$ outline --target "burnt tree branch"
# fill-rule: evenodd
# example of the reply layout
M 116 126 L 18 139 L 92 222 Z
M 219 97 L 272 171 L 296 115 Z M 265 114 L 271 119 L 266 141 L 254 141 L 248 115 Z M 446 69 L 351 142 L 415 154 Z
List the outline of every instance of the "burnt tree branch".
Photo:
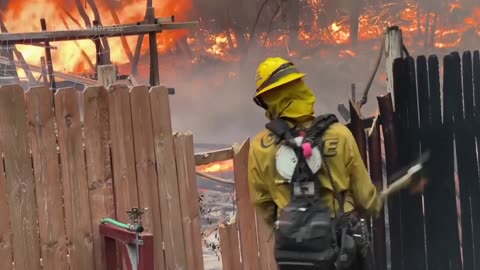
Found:
M 106 37 L 102 37 L 101 41 L 102 45 L 102 64 L 111 64 L 110 51 L 110 49 L 108 41 Z M 95 21 L 98 23 L 98 26 L 102 26 L 101 20 L 100 16 L 99 11 L 94 0 L 87 0 L 88 3 L 90 7 L 91 7 L 94 14 Z
M 89 17 L 86 11 L 81 2 L 81 0 L 75 0 L 75 3 L 79 12 L 79 13 L 83 20 L 86 26 L 87 27 L 91 27 L 92 25 Z

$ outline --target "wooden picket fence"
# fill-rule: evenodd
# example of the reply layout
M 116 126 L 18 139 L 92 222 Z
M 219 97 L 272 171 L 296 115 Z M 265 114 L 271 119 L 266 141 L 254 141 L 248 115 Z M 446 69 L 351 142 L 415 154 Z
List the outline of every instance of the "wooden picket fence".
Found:
M 222 269 L 229 270 L 277 270 L 275 259 L 274 261 L 272 232 L 267 226 L 261 217 L 259 217 L 251 203 L 248 180 L 248 156 L 250 144 L 250 140 L 248 139 L 241 145 L 234 145 L 230 148 L 223 149 L 202 153 L 195 154 L 195 162 L 197 166 L 209 164 L 233 159 L 235 199 L 236 205 L 236 209 L 235 222 L 229 223 L 219 224 L 219 233 Z
M 124 222 L 128 222 L 126 211 L 134 207 L 149 208 L 142 218 L 147 233 L 154 235 L 155 269 L 203 269 L 203 263 L 199 217 L 199 210 L 192 134 L 186 132 L 172 134 L 168 94 L 168 88 L 137 86 L 130 88 L 119 83 L 106 88 L 102 86 L 88 87 L 82 92 L 69 88 L 60 89 L 54 94 L 46 87 L 34 87 L 26 91 L 18 85 L 4 85 L 0 87 L 0 154 L 0 209 L 0 270 L 71 269 L 105 269 L 105 260 L 98 228 L 100 220 L 106 216 Z
M 380 114 L 376 120 L 362 118 L 357 110 L 351 106 L 351 120 L 349 125 L 354 135 L 365 162 L 369 168 L 372 179 L 378 188 L 384 188 L 383 179 L 382 155 L 386 163 L 386 176 L 391 175 L 419 157 L 422 151 L 430 150 L 432 158 L 423 174 L 429 181 L 423 194 L 411 195 L 408 190 L 397 194 L 388 201 L 388 234 L 385 224 L 385 212 L 381 218 L 372 221 L 372 238 L 374 246 L 377 269 L 406 270 L 410 269 L 449 270 L 472 270 L 480 268 L 480 249 L 476 243 L 480 243 L 480 188 L 478 148 L 480 133 L 480 53 L 465 51 L 461 56 L 457 51 L 443 57 L 443 75 L 436 55 L 400 58 L 393 62 L 393 78 L 394 92 L 377 98 Z M 390 249 L 390 260 L 387 260 L 387 248 Z M 456 207 L 458 198 L 460 207 Z
M 143 219 L 147 232 L 154 235 L 155 255 L 155 269 L 203 269 L 203 263 L 195 166 L 233 158 L 237 211 L 235 223 L 221 225 L 219 231 L 223 269 L 275 270 L 272 234 L 252 207 L 249 194 L 247 165 L 250 140 L 246 140 L 242 145 L 203 154 L 194 154 L 192 133 L 172 133 L 167 87 L 130 87 L 116 83 L 107 89 L 101 86 L 89 87 L 82 92 L 69 88 L 60 89 L 54 95 L 47 87 L 34 87 L 26 91 L 18 85 L 0 85 L 0 151 L 3 160 L 0 164 L 0 221 L 0 269 L 32 270 L 39 269 L 104 269 L 105 260 L 98 228 L 100 218 L 111 217 L 127 223 L 126 211 L 134 207 L 149 208 Z M 455 52 L 444 57 L 442 74 L 437 56 L 397 59 L 393 65 L 394 92 L 378 97 L 379 116 L 364 119 L 351 101 L 349 127 L 355 137 L 364 161 L 376 186 L 384 189 L 384 175 L 389 176 L 419 156 L 421 151 L 429 149 L 432 153 L 432 159 L 425 174 L 431 181 L 423 194 L 412 195 L 405 191 L 391 198 L 386 205 L 388 210 L 378 219 L 370 220 L 377 269 L 408 270 L 475 270 L 480 268 L 480 181 L 479 173 L 480 105 L 480 53 L 466 51 L 461 55 Z M 457 192 L 461 206 L 457 209 Z M 387 163 L 383 173 L 382 159 Z
M 466 51 L 461 55 L 457 52 L 444 56 L 442 70 L 437 55 L 400 58 L 393 62 L 393 92 L 377 97 L 379 114 L 375 117 L 363 118 L 354 102 L 350 101 L 350 120 L 347 125 L 354 135 L 364 162 L 369 170 L 372 180 L 379 190 L 387 186 L 383 183 L 391 184 L 389 177 L 417 159 L 422 151 L 431 150 L 431 159 L 423 173 L 429 181 L 423 194 L 411 194 L 407 189 L 388 199 L 385 210 L 380 217 L 369 221 L 377 269 L 408 270 L 480 270 L 480 175 L 480 51 Z M 205 155 L 205 161 L 198 155 L 196 161 L 198 165 L 234 158 L 236 199 L 238 211 L 235 224 L 220 224 L 220 241 L 223 269 L 276 269 L 273 257 L 273 240 L 268 239 L 271 234 L 251 207 L 248 189 L 246 163 L 248 149 L 247 140 L 239 150 L 231 149 L 221 150 Z

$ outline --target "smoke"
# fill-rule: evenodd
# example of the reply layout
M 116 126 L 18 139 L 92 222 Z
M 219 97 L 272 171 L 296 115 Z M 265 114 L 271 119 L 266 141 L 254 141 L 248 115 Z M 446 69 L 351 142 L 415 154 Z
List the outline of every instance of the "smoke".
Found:
M 248 137 L 252 138 L 256 133 L 263 129 L 267 120 L 264 116 L 264 111 L 253 103 L 252 98 L 255 87 L 254 77 L 257 66 L 266 57 L 279 56 L 293 61 L 299 70 L 307 74 L 305 81 L 317 96 L 316 114 L 335 113 L 340 118 L 337 108 L 338 104 L 344 104 L 348 107 L 348 101 L 351 97 L 351 84 L 355 83 L 357 101 L 360 97 L 374 68 L 384 36 L 378 35 L 377 40 L 359 41 L 354 51 L 356 55 L 339 57 L 339 52 L 349 47 L 320 47 L 315 51 L 299 48 L 296 53 L 307 57 L 289 57 L 287 49 L 280 46 L 274 49 L 260 48 L 252 48 L 246 53 L 239 55 L 240 61 L 223 61 L 201 64 L 194 70 L 181 68 L 175 69 L 174 76 L 164 75 L 162 81 L 169 86 L 176 88 L 176 95 L 171 97 L 172 122 L 175 130 L 189 130 L 193 132 L 196 143 L 207 143 L 230 144 L 234 142 L 241 142 Z M 442 56 L 452 51 L 475 50 L 479 40 L 474 27 L 465 30 L 466 17 L 480 22 L 478 15 L 471 16 L 473 8 L 469 7 L 458 8 L 443 2 L 422 0 L 418 2 L 419 13 L 408 20 L 417 19 L 432 13 L 429 24 L 422 23 L 413 25 L 410 21 L 404 21 L 405 25 L 398 24 L 401 28 L 405 27 L 404 41 L 412 56 L 438 54 L 441 63 Z M 363 116 L 372 116 L 378 109 L 376 97 L 386 94 L 385 62 L 383 58 L 370 90 L 367 103 L 362 109 Z M 257 28 L 259 32 L 271 30 L 273 32 L 285 26 L 280 13 L 270 28 L 270 22 L 275 9 L 266 8 Z M 421 42 L 428 39 L 428 31 L 436 32 L 435 37 L 447 42 L 445 46 L 454 46 L 449 49 L 438 45 L 436 49 L 432 44 L 427 46 Z M 250 12 L 247 17 L 249 22 L 242 21 L 242 26 L 249 32 L 256 19 L 256 12 Z M 456 33 L 448 30 L 457 27 L 462 33 L 461 42 L 457 42 L 455 34 L 450 38 L 437 32 Z M 189 65 L 190 60 L 179 58 L 175 60 L 176 65 Z M 405 6 L 398 6 L 389 11 L 398 14 L 401 10 L 405 11 Z M 433 12 L 441 15 L 437 23 L 433 24 L 434 19 Z M 224 19 L 212 22 L 218 27 L 225 23 Z M 415 27 L 420 26 L 421 31 L 406 30 L 412 25 Z M 344 0 L 346 8 L 352 9 Z M 223 9 L 216 7 L 215 12 Z M 331 18 L 339 14 L 333 13 Z M 320 23 L 324 18 L 317 19 Z
M 285 55 L 270 52 L 265 49 L 256 49 L 243 56 L 243 61 L 210 65 L 204 65 L 200 70 L 182 73 L 182 69 L 176 70 L 176 78 L 172 80 L 164 76 L 164 83 L 176 89 L 176 94 L 171 99 L 172 124 L 175 130 L 189 130 L 193 132 L 196 143 L 207 143 L 230 144 L 237 142 L 241 142 L 248 137 L 252 138 L 258 132 L 263 129 L 266 122 L 263 109 L 255 105 L 252 99 L 255 89 L 255 74 L 258 64 L 266 57 L 280 56 L 292 60 L 300 71 L 307 74 L 305 80 L 308 86 L 313 90 L 317 97 L 316 106 L 316 114 L 329 113 L 335 113 L 340 117 L 337 111 L 337 105 L 343 103 L 348 107 L 348 100 L 351 96 L 351 84 L 356 83 L 358 100 L 375 66 L 376 57 L 369 49 L 364 55 L 360 50 L 360 55 L 356 57 L 339 58 L 334 50 L 322 57 L 315 56 L 310 59 L 293 59 Z M 370 92 L 370 101 L 362 110 L 363 114 L 370 115 L 376 110 L 376 96 L 385 93 L 385 81 L 380 78 L 383 70 L 381 66 Z M 228 75 L 235 74 L 231 79 Z

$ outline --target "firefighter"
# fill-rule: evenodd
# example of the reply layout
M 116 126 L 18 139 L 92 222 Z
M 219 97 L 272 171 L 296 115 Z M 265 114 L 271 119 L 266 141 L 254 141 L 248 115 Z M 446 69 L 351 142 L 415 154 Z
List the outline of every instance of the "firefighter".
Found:
M 331 209 L 332 218 L 336 217 L 341 210 L 344 216 L 352 216 L 361 210 L 374 216 L 378 215 L 383 206 L 383 200 L 370 178 L 362 159 L 352 133 L 342 124 L 337 122 L 330 125 L 323 134 L 321 147 L 322 161 L 328 163 L 329 171 L 323 164 L 319 170 L 320 195 L 321 201 Z M 265 115 L 270 121 L 281 118 L 287 120 L 290 127 L 301 130 L 309 127 L 315 118 L 314 107 L 316 97 L 312 91 L 305 83 L 303 79 L 305 75 L 297 70 L 293 63 L 278 57 L 265 59 L 258 67 L 256 75 L 256 92 L 254 96 L 254 102 L 265 110 Z M 273 230 L 274 224 L 281 212 L 289 203 L 291 195 L 291 188 L 279 171 L 283 170 L 276 162 L 276 157 L 279 146 L 276 142 L 276 138 L 269 130 L 265 129 L 257 134 L 252 141 L 250 148 L 248 165 L 251 200 L 257 211 Z M 336 196 L 335 191 L 342 196 Z

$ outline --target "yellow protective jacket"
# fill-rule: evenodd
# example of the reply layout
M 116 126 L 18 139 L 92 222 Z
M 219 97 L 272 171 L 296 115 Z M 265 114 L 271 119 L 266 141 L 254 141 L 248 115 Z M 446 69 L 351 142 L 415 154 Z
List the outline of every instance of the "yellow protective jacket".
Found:
M 373 215 L 377 215 L 382 206 L 379 195 L 368 174 L 353 136 L 348 128 L 340 123 L 335 123 L 328 128 L 323 136 L 324 147 L 321 149 L 323 161 L 328 163 L 339 193 L 344 193 L 344 210 L 348 212 L 358 207 Z M 278 206 L 277 216 L 282 208 L 286 206 L 290 198 L 290 191 L 288 183 L 277 172 L 275 166 L 275 155 L 279 145 L 274 144 L 274 137 L 269 131 L 265 129 L 254 137 L 251 144 L 248 163 L 249 171 L 249 182 L 251 194 L 251 199 L 258 212 L 262 215 L 268 225 L 273 226 L 275 206 Z M 332 186 L 325 167 L 323 165 L 320 170 L 319 179 L 321 186 L 320 196 L 327 205 L 338 213 L 339 203 L 335 199 Z

